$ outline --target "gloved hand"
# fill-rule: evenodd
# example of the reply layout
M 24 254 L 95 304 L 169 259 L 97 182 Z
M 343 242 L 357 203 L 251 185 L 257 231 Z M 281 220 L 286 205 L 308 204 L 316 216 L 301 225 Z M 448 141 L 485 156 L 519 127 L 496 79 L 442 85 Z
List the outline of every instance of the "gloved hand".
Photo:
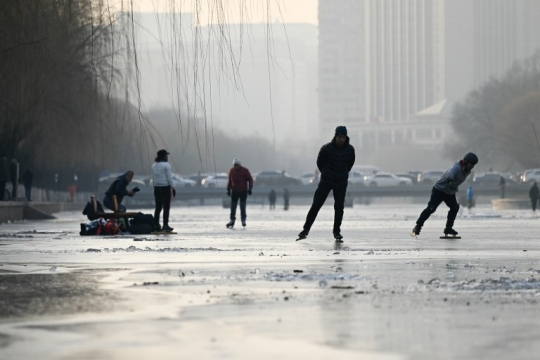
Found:
M 176 191 L 177 190 L 173 189 L 172 190 L 173 197 L 176 197 Z
M 227 196 L 231 197 L 229 196 L 231 196 L 231 191 L 229 190 L 227 190 Z
M 252 191 L 250 188 L 248 191 L 248 195 L 252 195 Z
M 137 187 L 136 187 L 132 189 L 132 193 L 133 191 L 135 193 L 140 191 L 141 190 Z
M 458 186 L 455 184 L 453 180 L 450 180 L 448 181 L 449 187 L 452 191 L 453 190 L 457 190 Z

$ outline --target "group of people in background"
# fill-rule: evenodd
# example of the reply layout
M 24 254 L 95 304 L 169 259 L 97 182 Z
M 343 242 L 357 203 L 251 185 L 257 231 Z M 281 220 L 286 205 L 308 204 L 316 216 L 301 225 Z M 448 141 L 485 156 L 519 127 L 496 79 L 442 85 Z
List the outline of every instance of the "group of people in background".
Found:
M 332 191 L 334 199 L 334 222 L 332 231 L 336 242 L 342 242 L 341 227 L 349 174 L 355 162 L 355 150 L 350 144 L 346 126 L 338 126 L 331 141 L 322 146 L 317 157 L 317 168 L 321 176 L 302 230 L 298 235 L 298 240 L 305 239 L 308 235 L 320 209 Z M 443 233 L 447 236 L 455 236 L 459 233 L 452 228 L 460 206 L 456 197 L 459 185 L 465 182 L 478 162 L 478 156 L 469 152 L 445 172 L 433 187 L 428 205 L 421 213 L 411 233 L 412 237 L 417 237 L 428 218 L 435 212 L 439 205 L 443 202 L 449 207 L 446 224 Z M 155 208 L 154 215 L 154 226 L 156 231 L 165 231 L 169 232 L 173 230 L 169 225 L 169 217 L 171 201 L 176 195 L 171 168 L 168 159 L 169 153 L 165 150 L 159 150 L 152 168 L 152 178 L 154 189 Z M 253 179 L 249 170 L 243 166 L 241 160 L 236 157 L 228 174 L 227 194 L 231 199 L 229 221 L 225 227 L 233 228 L 236 221 L 236 211 L 239 203 L 241 224 L 245 227 L 247 219 L 246 204 L 248 196 L 252 195 Z M 111 208 L 110 197 L 114 194 L 119 196 L 119 204 L 124 196 L 134 196 L 138 189 L 126 190 L 133 177 L 133 171 L 128 171 L 113 183 L 106 194 L 104 205 Z M 539 187 L 534 183 L 529 193 L 533 211 L 535 211 L 540 195 Z M 475 196 L 471 185 L 466 192 L 467 206 L 469 210 L 474 206 Z M 268 195 L 271 210 L 275 209 L 277 194 L 273 188 Z M 289 205 L 289 191 L 284 188 L 284 209 L 287 210 Z M 505 182 L 501 176 L 501 199 L 505 196 L 504 190 Z M 160 215 L 163 210 L 163 227 L 160 223 Z M 120 209 L 125 211 L 125 206 Z
M 0 159 L 0 201 L 12 199 L 15 200 L 19 198 L 18 189 L 18 184 L 22 182 L 25 190 L 25 198 L 27 201 L 31 201 L 31 193 L 33 181 L 34 180 L 32 168 L 28 167 L 24 172 L 20 178 L 19 175 L 19 164 L 17 160 L 13 159 L 9 163 L 7 157 L 3 156 Z M 7 193 L 6 187 L 8 183 L 11 183 L 11 193 Z
M 275 206 L 277 198 L 276 190 L 272 189 L 271 190 L 268 196 L 269 204 L 269 209 L 271 210 L 275 210 Z M 288 189 L 284 187 L 283 195 L 284 207 L 285 212 L 289 209 L 290 193 Z

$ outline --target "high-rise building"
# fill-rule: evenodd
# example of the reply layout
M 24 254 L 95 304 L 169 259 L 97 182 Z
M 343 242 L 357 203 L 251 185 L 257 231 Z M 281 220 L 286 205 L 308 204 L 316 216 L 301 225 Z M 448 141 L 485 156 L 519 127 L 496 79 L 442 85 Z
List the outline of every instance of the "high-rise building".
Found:
M 433 129 L 426 129 L 426 122 L 422 124 L 423 132 L 432 134 L 431 145 L 438 145 L 452 132 L 447 122 L 451 102 L 460 100 L 491 77 L 501 75 L 511 67 L 513 62 L 531 55 L 540 45 L 539 33 L 540 1 L 536 0 L 319 0 L 319 100 L 321 128 L 326 131 L 337 125 L 349 125 L 352 141 L 360 148 L 373 149 L 387 145 L 403 143 L 415 144 L 415 131 L 417 121 L 428 121 L 424 116 L 416 116 L 428 108 Z M 437 121 L 432 109 L 445 109 L 444 121 Z M 423 141 L 422 147 L 431 142 Z

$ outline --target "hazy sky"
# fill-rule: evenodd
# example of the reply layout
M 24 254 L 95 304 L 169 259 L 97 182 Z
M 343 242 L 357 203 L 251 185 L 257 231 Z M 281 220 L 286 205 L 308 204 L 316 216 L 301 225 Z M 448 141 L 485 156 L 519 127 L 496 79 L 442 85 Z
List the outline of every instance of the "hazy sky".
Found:
M 241 20 L 253 23 L 259 23 L 266 22 L 268 13 L 267 8 L 270 8 L 270 21 L 273 22 L 283 17 L 284 22 L 293 23 L 300 23 L 318 24 L 317 14 L 318 8 L 318 0 L 133 0 L 134 11 L 149 12 L 194 12 L 197 3 L 201 4 L 202 10 L 201 24 L 204 25 L 210 22 L 216 22 L 216 20 L 209 20 L 212 14 L 217 14 L 217 11 L 210 11 L 211 7 L 215 9 L 215 4 L 223 4 L 224 7 L 223 12 L 228 22 L 239 23 Z M 129 6 L 130 0 L 115 0 L 120 5 L 121 3 L 125 7 Z M 244 9 L 244 15 L 241 15 L 241 9 Z

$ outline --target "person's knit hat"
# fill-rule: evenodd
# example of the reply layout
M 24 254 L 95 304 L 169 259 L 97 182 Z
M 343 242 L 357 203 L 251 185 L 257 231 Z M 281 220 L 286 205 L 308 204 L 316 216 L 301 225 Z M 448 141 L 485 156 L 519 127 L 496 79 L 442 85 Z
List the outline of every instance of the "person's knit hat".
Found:
M 463 159 L 466 162 L 475 165 L 478 163 L 478 159 L 477 155 L 471 152 L 470 152 L 466 154 Z
M 240 159 L 236 158 L 235 158 L 232 163 L 233 163 L 233 166 L 239 164 L 237 165 L 241 165 L 241 163 Z
M 347 128 L 344 126 L 337 126 L 335 130 L 335 136 L 342 135 L 343 135 L 347 136 Z

